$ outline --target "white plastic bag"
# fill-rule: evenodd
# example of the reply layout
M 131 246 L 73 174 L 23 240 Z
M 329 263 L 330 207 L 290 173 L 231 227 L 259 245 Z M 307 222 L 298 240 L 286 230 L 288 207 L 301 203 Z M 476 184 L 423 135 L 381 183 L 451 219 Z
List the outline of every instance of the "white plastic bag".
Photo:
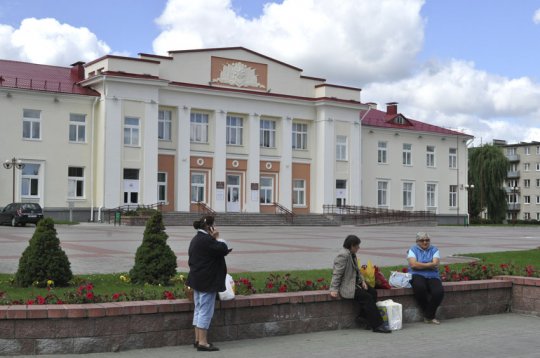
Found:
M 385 325 L 391 330 L 398 330 L 402 328 L 402 304 L 397 303 L 390 299 L 378 302 L 376 304 L 379 309 Z
M 220 301 L 224 301 L 231 300 L 235 298 L 234 286 L 235 286 L 234 280 L 231 275 L 227 274 L 225 280 L 225 282 L 226 290 L 218 293 Z
M 391 274 L 389 278 L 389 283 L 391 287 L 398 288 L 411 288 L 410 280 L 412 279 L 412 274 L 395 271 L 391 271 Z

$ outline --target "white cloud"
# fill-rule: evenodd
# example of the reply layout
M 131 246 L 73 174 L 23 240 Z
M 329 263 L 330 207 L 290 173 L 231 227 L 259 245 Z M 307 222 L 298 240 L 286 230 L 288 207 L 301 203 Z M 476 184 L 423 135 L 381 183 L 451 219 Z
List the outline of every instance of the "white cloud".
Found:
M 444 64 L 432 63 L 424 67 L 420 72 L 409 78 L 389 83 L 372 83 L 363 89 L 363 100 L 381 103 L 396 101 L 400 103 L 399 111 L 409 117 L 442 126 L 462 130 L 486 141 L 494 139 L 504 139 L 510 142 L 521 141 L 538 122 L 537 120 L 540 115 L 540 85 L 527 78 L 511 79 L 490 74 L 475 68 L 473 63 L 456 60 Z
M 533 16 L 533 22 L 536 24 L 540 24 L 540 9 L 539 9 L 537 10 L 536 10 Z
M 348 0 L 284 0 L 281 4 L 269 3 L 265 5 L 263 13 L 259 18 L 247 19 L 234 12 L 230 0 L 169 0 L 165 9 L 156 22 L 164 30 L 154 41 L 154 52 L 164 54 L 171 50 L 217 47 L 242 46 L 302 68 L 305 75 L 325 77 L 341 83 L 359 84 L 374 80 L 385 80 L 404 77 L 413 65 L 422 45 L 424 23 L 419 12 L 425 0 L 386 0 L 370 1 Z
M 0 58 L 47 64 L 66 66 L 77 61 L 89 61 L 110 52 L 110 48 L 105 42 L 98 40 L 96 36 L 85 27 L 77 28 L 67 24 L 62 24 L 55 19 L 49 18 L 40 19 L 28 18 L 22 21 L 18 29 L 5 25 L 0 25 Z

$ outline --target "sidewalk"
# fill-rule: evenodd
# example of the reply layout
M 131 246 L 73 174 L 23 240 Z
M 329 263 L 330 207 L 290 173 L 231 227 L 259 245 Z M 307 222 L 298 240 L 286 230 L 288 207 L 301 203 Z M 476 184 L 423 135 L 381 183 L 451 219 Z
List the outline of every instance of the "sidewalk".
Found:
M 134 358 L 221 357 L 254 357 L 258 358 L 275 357 L 371 357 L 391 357 L 440 358 L 525 357 L 538 358 L 540 354 L 540 317 L 506 314 L 447 320 L 438 326 L 421 323 L 405 324 L 402 330 L 387 334 L 378 334 L 358 329 L 344 330 L 225 342 L 216 342 L 216 346 L 220 347 L 220 352 L 198 352 L 191 346 L 180 346 L 97 354 L 77 355 L 62 355 L 61 358 L 103 358 L 107 357 L 124 358 Z M 57 355 L 41 355 L 40 358 L 57 357 Z M 16 356 L 20 357 L 37 357 L 35 356 Z

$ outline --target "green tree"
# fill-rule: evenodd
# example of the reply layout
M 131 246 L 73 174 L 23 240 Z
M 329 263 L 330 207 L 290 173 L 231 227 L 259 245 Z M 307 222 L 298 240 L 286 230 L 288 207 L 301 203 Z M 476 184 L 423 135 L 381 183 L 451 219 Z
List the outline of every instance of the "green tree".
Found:
M 507 205 L 506 194 L 503 187 L 509 169 L 510 163 L 503 153 L 502 148 L 491 144 L 487 144 L 480 147 L 469 149 L 469 183 L 474 185 L 474 189 L 470 192 L 472 196 L 470 200 L 471 205 L 470 210 L 471 216 L 478 217 L 482 211 L 486 210 L 489 220 L 495 223 L 500 223 L 504 220 L 507 209 Z
M 166 235 L 161 212 L 156 211 L 147 222 L 142 243 L 136 251 L 135 264 L 130 272 L 131 282 L 138 284 L 142 284 L 146 283 L 153 284 L 161 284 L 168 285 L 172 277 L 176 274 L 177 260 L 176 256 L 167 243 L 168 235 Z
M 54 221 L 49 217 L 39 221 L 27 248 L 24 251 L 19 261 L 19 265 L 15 277 L 15 282 L 17 286 L 27 287 L 36 282 L 38 286 L 45 287 L 48 280 L 52 280 L 55 286 L 68 286 L 73 276 L 70 266 L 71 266 L 67 256 L 60 246 L 60 241 L 54 226 Z

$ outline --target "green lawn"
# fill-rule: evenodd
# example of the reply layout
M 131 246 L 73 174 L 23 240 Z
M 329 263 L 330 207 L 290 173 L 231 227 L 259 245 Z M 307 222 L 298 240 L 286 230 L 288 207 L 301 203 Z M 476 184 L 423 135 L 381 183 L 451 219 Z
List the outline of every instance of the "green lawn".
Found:
M 86 282 L 91 282 L 93 286 L 93 293 L 104 299 L 110 298 L 115 294 L 125 294 L 125 300 L 150 299 L 159 299 L 164 297 L 163 291 L 171 291 L 177 297 L 185 297 L 181 275 L 185 277 L 187 273 L 181 273 L 177 276 L 175 286 L 164 287 L 145 285 L 135 285 L 122 281 L 120 275 L 127 275 L 123 273 L 110 274 L 80 275 L 76 277 L 73 287 L 63 288 L 54 288 L 50 292 L 45 288 L 32 287 L 28 288 L 22 288 L 16 287 L 11 284 L 14 274 L 0 274 L 0 302 L 5 304 L 9 301 L 17 300 L 26 301 L 39 295 L 44 297 L 48 294 L 53 293 L 62 299 L 65 294 L 74 295 L 78 288 Z M 249 280 L 249 282 L 257 292 L 262 292 L 267 288 L 268 278 L 272 276 L 275 286 L 273 291 L 278 291 L 278 285 L 287 284 L 290 291 L 294 289 L 296 284 L 304 286 L 307 280 L 314 283 L 309 288 L 320 288 L 325 285 L 330 285 L 332 269 L 315 270 L 285 271 L 232 273 L 232 277 L 236 280 L 243 278 Z M 481 265 L 492 265 L 497 268 L 502 264 L 509 264 L 524 267 L 528 265 L 532 265 L 539 269 L 540 263 L 540 248 L 523 251 L 512 251 L 492 253 L 476 253 L 463 255 L 482 259 Z M 391 270 L 401 270 L 405 265 L 379 268 L 387 279 Z M 456 264 L 450 265 L 452 270 L 459 271 L 468 264 Z M 289 280 L 285 280 L 286 274 L 290 274 Z M 538 272 L 534 275 L 538 277 Z

